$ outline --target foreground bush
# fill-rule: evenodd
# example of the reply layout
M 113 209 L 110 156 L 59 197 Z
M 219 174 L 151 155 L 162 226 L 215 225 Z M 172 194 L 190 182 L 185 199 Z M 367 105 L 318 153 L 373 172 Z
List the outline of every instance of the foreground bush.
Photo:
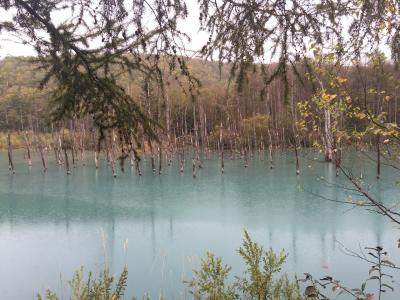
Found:
M 93 274 L 89 273 L 88 280 L 84 282 L 83 275 L 83 269 L 77 271 L 69 282 L 71 293 L 70 300 L 117 300 L 123 298 L 126 287 L 128 276 L 128 268 L 125 266 L 121 274 L 116 282 L 114 277 L 110 275 L 108 270 L 106 267 L 96 280 L 91 279 Z M 41 300 L 45 299 L 50 300 L 59 300 L 59 297 L 55 293 L 48 289 L 45 296 L 38 295 L 36 300 Z
M 362 283 L 360 288 L 350 288 L 343 285 L 340 281 L 328 276 L 321 279 L 314 279 L 311 274 L 305 273 L 305 278 L 290 280 L 287 275 L 280 272 L 288 255 L 283 251 L 277 254 L 271 249 L 267 250 L 252 240 L 247 231 L 244 231 L 244 238 L 242 244 L 238 251 L 245 264 L 245 270 L 238 276 L 231 277 L 231 267 L 223 263 L 222 259 L 209 252 L 202 260 L 199 269 L 194 271 L 193 279 L 186 282 L 195 300 L 237 300 L 241 299 L 250 300 L 328 300 L 327 292 L 336 294 L 333 298 L 337 299 L 341 295 L 357 300 L 377 300 L 382 299 L 382 294 L 392 290 L 393 277 L 385 272 L 388 269 L 396 270 L 400 269 L 386 258 L 387 253 L 382 247 L 366 248 L 371 258 L 361 257 L 371 265 L 368 278 Z M 127 285 L 128 271 L 126 265 L 118 279 L 110 275 L 106 267 L 97 279 L 93 279 L 90 272 L 87 280 L 83 280 L 83 269 L 77 271 L 69 282 L 70 292 L 70 300 L 115 300 L 124 299 L 124 293 Z M 53 292 L 47 289 L 45 296 L 38 295 L 36 300 L 57 300 L 61 299 Z M 372 281 L 378 282 L 378 291 L 374 293 L 367 292 L 367 283 Z M 304 283 L 304 288 L 300 289 L 299 282 Z M 357 257 L 355 253 L 348 254 Z M 160 299 L 165 299 L 161 294 Z M 150 299 L 146 297 L 142 299 Z
M 283 251 L 278 254 L 274 253 L 271 248 L 266 252 L 263 247 L 252 241 L 247 231 L 245 231 L 242 245 L 238 251 L 245 263 L 245 270 L 242 276 L 236 276 L 234 281 L 230 286 L 226 283 L 228 279 L 231 267 L 223 263 L 221 258 L 208 253 L 206 258 L 202 260 L 200 270 L 195 270 L 193 280 L 188 283 L 196 299 L 222 300 L 239 299 L 278 300 L 298 300 L 302 299 L 299 286 L 296 280 L 290 281 L 286 274 L 281 275 L 281 269 L 286 260 L 287 256 Z
M 270 249 L 266 251 L 259 245 L 251 240 L 249 234 L 245 230 L 243 243 L 238 252 L 245 262 L 246 268 L 242 276 L 235 277 L 234 283 L 230 285 L 227 282 L 231 268 L 223 263 L 221 258 L 217 257 L 210 253 L 207 253 L 207 257 L 201 261 L 200 270 L 194 270 L 194 276 L 192 280 L 187 283 L 195 299 L 225 300 L 234 299 L 283 300 L 298 300 L 302 299 L 297 281 L 290 281 L 286 275 L 281 275 L 281 269 L 285 262 L 287 255 L 283 252 L 276 254 Z M 117 280 L 111 275 L 106 267 L 97 279 L 93 279 L 90 272 L 87 280 L 83 280 L 83 269 L 77 271 L 69 282 L 70 292 L 70 300 L 114 300 L 123 299 L 128 277 L 128 270 L 126 266 Z M 47 290 L 44 296 L 38 295 L 36 300 L 56 300 L 60 299 L 53 291 Z

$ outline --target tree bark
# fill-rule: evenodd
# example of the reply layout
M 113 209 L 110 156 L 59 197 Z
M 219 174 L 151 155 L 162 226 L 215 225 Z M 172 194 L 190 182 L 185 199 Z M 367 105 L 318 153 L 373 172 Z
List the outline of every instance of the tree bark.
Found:
M 11 139 L 11 135 L 9 131 L 8 130 L 7 136 L 8 154 L 9 165 L 9 169 L 14 175 L 15 171 L 14 164 L 13 162 L 12 151 Z
M 27 136 L 27 132 L 25 130 L 24 135 L 25 143 L 27 151 L 28 167 L 32 166 L 31 152 L 30 148 L 30 144 Z
M 220 136 L 219 141 L 220 147 L 221 163 L 221 173 L 224 174 L 224 148 L 223 131 L 223 125 L 221 121 L 220 128 Z
M 42 163 L 44 172 L 48 171 L 47 170 L 47 164 L 45 158 L 43 146 L 40 140 L 39 143 L 38 147 L 41 158 Z
M 328 109 L 324 109 L 324 136 L 323 142 L 324 140 L 325 154 L 325 161 L 330 162 L 332 161 L 333 157 L 333 146 L 332 148 L 333 137 L 331 125 L 331 115 L 329 110 Z
M 377 157 L 377 179 L 380 179 L 381 171 L 381 159 L 380 142 L 380 137 L 379 133 L 376 137 L 376 141 Z

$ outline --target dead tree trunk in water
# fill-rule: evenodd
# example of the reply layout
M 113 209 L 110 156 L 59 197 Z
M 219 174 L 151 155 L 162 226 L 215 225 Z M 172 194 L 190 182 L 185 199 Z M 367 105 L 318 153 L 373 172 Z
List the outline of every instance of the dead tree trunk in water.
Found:
M 166 129 L 168 144 L 170 143 L 170 133 L 171 127 L 170 114 L 170 107 L 169 98 L 167 94 L 166 97 L 166 102 L 165 100 L 166 108 L 165 112 L 166 124 Z
M 63 149 L 65 162 L 66 174 L 69 175 L 71 174 L 70 169 L 69 160 L 67 150 L 65 145 L 64 144 Z
M 296 175 L 299 175 L 300 173 L 299 160 L 298 156 L 298 152 L 296 139 L 295 137 L 294 146 L 295 151 L 296 165 Z
M 142 174 L 140 168 L 140 158 L 137 153 L 135 149 L 138 149 L 140 146 L 135 138 L 132 135 L 131 140 L 131 145 L 132 143 L 131 152 L 131 156 L 134 162 L 136 171 L 138 176 L 141 176 Z
M 70 134 L 71 138 L 70 140 L 71 144 L 71 153 L 72 165 L 74 169 L 75 167 L 75 150 L 74 139 L 74 135 L 72 134 Z
M 184 171 L 184 165 L 185 157 L 184 159 L 185 153 L 184 147 L 183 145 L 182 150 L 180 157 L 180 173 L 183 173 Z
M 140 164 L 139 164 L 140 162 L 138 158 L 136 158 L 135 161 L 136 170 L 138 175 L 141 176 L 142 176 L 142 174 L 140 168 Z
M 58 156 L 58 152 L 56 144 L 53 142 L 53 149 L 55 157 L 55 160 L 57 164 L 60 164 L 60 158 Z
M 248 145 L 245 145 L 244 148 L 244 167 L 246 168 L 248 167 L 248 163 L 249 149 Z M 247 140 L 247 143 L 249 143 L 249 140 Z
M 9 170 L 14 174 L 15 172 L 13 160 L 12 155 L 12 150 L 11 139 L 11 135 L 9 131 L 8 130 L 7 137 L 8 153 L 9 166 Z
M 200 159 L 200 147 L 199 132 L 199 128 L 198 119 L 196 116 L 196 106 L 194 103 L 193 112 L 193 124 L 195 136 L 195 162 L 197 161 L 199 168 L 203 168 L 202 167 Z
M 98 169 L 99 167 L 98 160 L 98 156 L 97 147 L 95 146 L 94 154 L 95 168 Z
M 67 151 L 67 146 L 65 138 L 64 127 L 62 130 L 62 148 L 64 153 L 64 157 L 65 163 L 66 174 L 69 175 L 71 174 L 70 168 L 69 159 Z
M 41 158 L 42 163 L 44 172 L 48 171 L 47 170 L 47 164 L 45 159 L 43 146 L 40 140 L 39 141 L 38 147 Z
M 196 161 L 194 157 L 192 160 L 192 174 L 193 178 L 196 178 Z
M 135 163 L 135 161 L 137 158 L 135 154 L 135 146 L 136 148 L 135 142 L 133 136 L 131 136 L 130 141 L 130 166 L 133 167 L 134 167 Z
M 341 150 L 340 146 L 337 141 L 336 136 L 334 136 L 333 145 L 334 148 L 333 153 L 335 163 L 336 175 L 337 176 L 339 176 L 339 172 L 341 163 Z
M 80 140 L 80 144 L 79 142 L 80 150 L 80 154 L 82 165 L 84 166 L 86 165 L 85 160 L 86 157 L 85 152 L 85 142 L 86 132 L 85 123 L 83 119 L 82 123 L 80 135 L 79 134 Z
M 296 165 L 296 175 L 300 175 L 300 171 L 299 162 L 297 142 L 298 137 L 297 122 L 296 113 L 294 103 L 294 91 L 292 87 L 291 100 L 291 111 L 293 123 L 292 122 L 293 126 L 292 128 L 293 130 L 293 134 L 294 146 Z M 293 88 L 293 84 L 292 82 L 292 86 Z
M 96 138 L 96 134 L 95 129 L 92 129 L 92 139 L 94 150 L 94 156 L 95 168 L 98 169 L 99 167 L 98 159 L 98 155 L 100 151 L 100 140 L 99 142 Z
M 58 164 L 60 164 L 59 151 L 58 152 L 57 142 L 54 133 L 54 127 L 52 122 L 51 125 L 51 135 L 53 151 L 55 156 L 55 162 Z
M 272 153 L 273 149 L 272 149 L 273 147 L 271 143 L 269 146 L 269 155 L 270 169 L 273 169 L 273 151 Z
M 159 167 L 158 174 L 161 175 L 162 173 L 162 148 L 160 144 L 159 151 Z
M 342 152 L 340 148 L 336 148 L 335 151 L 335 160 L 336 172 L 336 176 L 339 176 L 339 172 L 341 164 L 341 158 Z
M 62 133 L 58 132 L 58 145 L 57 149 L 58 153 L 58 160 L 59 158 L 58 163 L 60 165 L 62 165 L 63 161 L 62 163 L 62 145 L 61 134 Z
M 126 152 L 125 147 L 122 142 L 121 140 L 121 156 L 119 158 L 120 169 L 123 174 L 125 171 L 125 160 L 128 156 L 128 154 Z
M 377 157 L 377 179 L 380 179 L 381 167 L 381 159 L 380 142 L 380 137 L 379 133 L 376 137 L 376 141 Z
M 331 114 L 329 110 L 330 109 L 324 109 L 324 137 L 323 142 L 324 140 L 325 156 L 325 161 L 329 162 L 332 161 L 333 157 L 333 149 L 332 145 L 333 137 L 331 125 Z
M 110 147 L 109 154 L 110 152 L 110 160 L 113 177 L 115 178 L 117 177 L 115 165 L 115 141 L 114 130 L 112 130 L 109 137 Z
M 69 136 L 70 134 L 71 152 L 71 156 L 73 168 L 77 167 L 76 166 L 76 161 L 75 140 L 75 122 L 73 118 L 71 121 L 70 119 L 70 129 Z
M 28 167 L 32 166 L 31 153 L 30 148 L 30 144 L 27 136 L 27 132 L 25 130 L 24 135 L 25 143 L 27 151 Z
M 133 167 L 134 167 L 135 163 L 135 158 L 136 160 L 135 155 L 133 149 L 133 143 L 131 142 L 130 158 L 130 166 Z
M 219 141 L 220 147 L 221 163 L 221 172 L 223 175 L 224 171 L 224 149 L 223 132 L 223 126 L 221 121 L 220 128 L 220 136 Z
M 156 172 L 155 163 L 154 153 L 152 145 L 150 139 L 148 139 L 148 143 L 150 148 L 151 156 L 151 165 L 153 173 L 155 173 Z
M 273 169 L 274 165 L 273 167 L 273 143 L 271 134 L 270 129 L 270 124 L 272 124 L 269 120 L 268 122 L 268 131 L 269 147 L 269 155 L 270 169 Z

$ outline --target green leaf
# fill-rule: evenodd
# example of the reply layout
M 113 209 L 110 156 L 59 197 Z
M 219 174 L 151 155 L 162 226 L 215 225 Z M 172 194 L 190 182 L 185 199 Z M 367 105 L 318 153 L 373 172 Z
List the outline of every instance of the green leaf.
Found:
M 394 289 L 392 286 L 391 286 L 387 284 L 382 284 L 382 286 L 384 286 L 392 290 L 393 293 Z
M 381 279 L 377 276 L 372 276 L 367 280 L 378 280 Z

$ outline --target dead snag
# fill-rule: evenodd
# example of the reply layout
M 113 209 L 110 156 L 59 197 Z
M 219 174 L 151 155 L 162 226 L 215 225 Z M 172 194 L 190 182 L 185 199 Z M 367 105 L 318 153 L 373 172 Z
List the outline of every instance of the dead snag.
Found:
M 15 174 L 14 163 L 13 164 L 12 150 L 11 139 L 11 135 L 9 131 L 8 130 L 7 136 L 8 154 L 9 166 L 9 170 L 14 174 Z

